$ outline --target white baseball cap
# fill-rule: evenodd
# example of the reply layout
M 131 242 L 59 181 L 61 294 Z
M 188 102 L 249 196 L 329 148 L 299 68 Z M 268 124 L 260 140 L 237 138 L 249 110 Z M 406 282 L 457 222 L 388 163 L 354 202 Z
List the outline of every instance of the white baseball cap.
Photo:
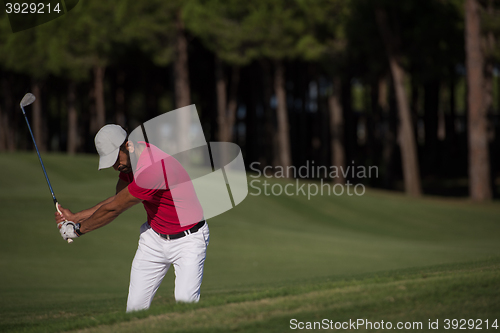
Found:
M 98 171 L 104 168 L 108 168 L 114 165 L 118 158 L 119 153 L 119 149 L 127 137 L 127 133 L 122 127 L 118 125 L 111 124 L 103 126 L 95 136 L 95 143 L 96 149 L 100 157 Z

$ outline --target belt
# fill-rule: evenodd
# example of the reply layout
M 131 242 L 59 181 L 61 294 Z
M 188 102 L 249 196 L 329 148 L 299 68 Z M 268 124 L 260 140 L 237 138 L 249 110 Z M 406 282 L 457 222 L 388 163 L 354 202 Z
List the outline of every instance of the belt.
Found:
M 162 234 L 157 232 L 153 229 L 153 231 L 159 235 L 159 236 L 168 240 L 178 239 L 188 235 L 196 232 L 202 227 L 205 225 L 205 220 L 203 220 L 195 225 L 191 228 L 182 232 L 175 234 L 169 234 L 171 235 L 166 234 Z

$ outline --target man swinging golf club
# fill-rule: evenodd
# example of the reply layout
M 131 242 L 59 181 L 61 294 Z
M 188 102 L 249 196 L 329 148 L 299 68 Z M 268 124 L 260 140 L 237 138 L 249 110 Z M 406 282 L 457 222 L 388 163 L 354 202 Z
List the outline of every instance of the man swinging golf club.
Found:
M 100 129 L 95 138 L 96 149 L 99 154 L 99 169 L 111 167 L 120 172 L 115 195 L 99 203 L 93 207 L 76 213 L 59 206 L 61 213 L 56 213 L 55 218 L 64 240 L 76 238 L 108 224 L 130 207 L 142 202 L 147 213 L 147 222 L 142 225 L 138 248 L 132 264 L 127 305 L 127 312 L 149 308 L 152 300 L 170 266 L 174 264 L 175 274 L 175 300 L 183 302 L 197 302 L 199 298 L 207 246 L 209 242 L 209 228 L 203 217 L 203 211 L 189 176 L 186 171 L 176 159 L 147 142 L 129 142 L 126 131 L 118 125 L 106 125 Z M 130 157 L 132 153 L 137 164 L 133 168 Z M 179 220 L 179 216 L 183 216 L 183 221 Z M 189 216 L 188 225 L 185 216 Z

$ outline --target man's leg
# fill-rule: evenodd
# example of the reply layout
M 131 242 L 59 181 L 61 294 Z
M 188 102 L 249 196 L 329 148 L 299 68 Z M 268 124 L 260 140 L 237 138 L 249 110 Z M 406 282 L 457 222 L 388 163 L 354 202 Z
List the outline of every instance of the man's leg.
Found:
M 164 254 L 156 236 L 153 231 L 149 229 L 141 234 L 138 248 L 132 264 L 129 291 L 127 305 L 127 312 L 141 310 L 149 308 L 153 298 L 170 266 L 166 261 Z
M 200 289 L 202 281 L 204 264 L 206 256 L 206 251 L 209 240 L 209 233 L 208 226 L 206 225 L 197 232 L 179 239 L 180 243 L 175 245 L 180 247 L 179 251 L 179 255 L 173 263 L 175 272 L 175 299 L 179 302 L 198 302 L 200 295 Z

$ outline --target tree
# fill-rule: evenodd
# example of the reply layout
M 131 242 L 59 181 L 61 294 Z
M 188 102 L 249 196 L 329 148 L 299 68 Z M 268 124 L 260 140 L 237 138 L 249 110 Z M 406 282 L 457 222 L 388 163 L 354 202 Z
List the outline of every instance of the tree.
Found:
M 240 67 L 247 65 L 258 56 L 258 42 L 255 38 L 255 26 L 251 19 L 252 4 L 248 2 L 236 1 L 223 2 L 216 0 L 206 0 L 204 1 L 192 1 L 186 6 L 184 14 L 187 26 L 194 35 L 200 38 L 204 45 L 215 54 L 215 72 L 216 82 L 217 108 L 218 137 L 220 141 L 232 141 L 232 134 L 236 116 L 238 88 L 240 73 Z M 229 80 L 225 70 L 228 64 L 231 70 L 231 80 Z
M 482 0 L 482 9 L 483 7 L 481 18 L 483 37 L 483 48 L 485 59 L 485 96 L 484 101 L 487 115 L 492 115 L 494 111 L 494 84 L 495 78 L 494 73 L 494 69 L 500 62 L 500 7 L 499 1 L 489 0 Z M 488 128 L 488 140 L 493 141 L 495 137 L 499 134 L 495 132 L 495 127 L 493 122 L 490 122 Z M 498 161 L 494 162 L 493 157 L 490 156 L 491 169 L 494 170 L 496 164 L 498 164 Z M 494 178 L 493 173 L 491 178 Z
M 350 7 L 350 14 L 346 24 L 347 56 L 346 68 L 350 71 L 348 79 L 352 76 L 359 78 L 364 82 L 370 84 L 371 98 L 371 109 L 367 111 L 367 115 L 371 118 L 367 125 L 368 133 L 368 147 L 367 156 L 370 164 L 377 166 L 380 170 L 382 180 L 381 184 L 387 188 L 391 188 L 396 174 L 394 170 L 395 165 L 394 158 L 397 145 L 396 139 L 397 135 L 397 115 L 390 100 L 392 83 L 390 77 L 390 71 L 387 60 L 387 54 L 380 36 L 371 1 L 353 0 Z
M 124 24 L 121 42 L 137 44 L 158 66 L 165 66 L 173 63 L 175 98 L 175 107 L 179 108 L 191 104 L 191 98 L 189 78 L 188 55 L 188 40 L 186 36 L 184 7 L 188 6 L 189 1 L 166 1 L 155 0 L 144 2 L 140 2 L 129 0 L 121 3 L 117 9 L 119 21 Z
M 106 122 L 106 115 L 104 95 L 104 83 L 106 68 L 112 59 L 113 49 L 120 40 L 123 26 L 118 21 L 117 11 L 114 5 L 109 3 L 95 0 L 82 2 L 74 9 L 66 14 L 66 37 L 62 45 L 67 51 L 68 56 L 76 58 L 80 62 L 90 65 L 93 76 L 93 87 L 91 93 L 92 99 L 95 101 L 90 110 L 90 133 L 95 134 Z
M 41 84 L 51 72 L 45 65 L 48 61 L 49 57 L 48 49 L 44 48 L 45 40 L 41 38 L 39 30 L 35 29 L 29 29 L 17 33 L 7 32 L 7 27 L 4 22 L 2 25 L 2 50 L 4 50 L 0 55 L 0 61 L 4 68 L 13 72 L 26 75 L 31 78 L 31 90 L 35 94 L 36 99 L 32 107 L 32 119 L 31 124 L 36 142 L 40 151 L 45 151 L 47 148 L 46 141 L 47 137 L 46 128 L 46 122 L 42 108 L 42 103 L 43 97 L 41 91 Z M 10 94 L 14 93 L 8 90 L 7 84 L 4 80 L 4 94 Z M 5 120 L 9 121 L 8 116 L 4 116 Z M 8 133 L 10 137 L 14 133 Z
M 277 0 L 269 1 L 262 0 L 253 2 L 254 9 L 249 19 L 256 25 L 255 34 L 260 43 L 260 55 L 271 60 L 274 68 L 274 91 L 277 103 L 276 117 L 277 121 L 278 159 L 280 165 L 285 168 L 292 164 L 290 142 L 289 123 L 287 107 L 286 78 L 286 61 L 304 56 L 304 52 L 312 52 L 316 51 L 321 54 L 321 47 L 317 50 L 318 45 L 312 31 L 307 30 L 304 7 L 309 3 L 298 0 L 293 1 Z
M 0 106 L 0 151 L 14 151 L 16 147 L 15 144 L 15 126 L 13 126 L 13 120 L 11 114 L 11 110 L 13 109 L 12 94 L 10 90 L 11 85 L 9 84 L 7 74 L 5 68 L 5 55 L 6 51 L 0 53 L 0 96 L 2 96 Z M 9 22 L 5 15 L 0 20 L 0 46 L 4 49 L 7 40 L 11 33 Z
M 407 2 L 398 9 L 399 19 L 398 25 L 401 30 L 401 48 L 406 60 L 406 69 L 411 78 L 411 95 L 412 113 L 414 120 L 423 115 L 424 133 L 423 149 L 426 153 L 420 156 L 423 176 L 445 176 L 450 174 L 443 172 L 449 165 L 453 165 L 449 155 L 443 158 L 451 149 L 445 145 L 450 145 L 451 140 L 444 141 L 445 137 L 452 138 L 452 132 L 445 133 L 444 128 L 445 116 L 445 110 L 450 108 L 450 114 L 454 114 L 450 107 L 444 106 L 444 98 L 453 94 L 455 80 L 457 68 L 463 64 L 465 60 L 463 41 L 463 13 L 462 4 L 455 0 L 442 1 L 424 0 L 417 2 Z M 413 127 L 417 128 L 415 120 Z
M 106 118 L 104 94 L 104 81 L 106 68 L 112 60 L 114 49 L 121 35 L 113 6 L 93 0 L 84 2 L 60 18 L 45 24 L 36 28 L 39 38 L 44 41 L 44 48 L 50 54 L 44 66 L 51 72 L 66 81 L 67 136 L 67 152 L 73 154 L 77 152 L 82 141 L 81 137 L 89 131 L 92 136 L 106 123 Z M 78 84 L 87 81 L 90 77 L 94 78 L 90 94 L 93 101 L 90 107 L 90 112 L 83 114 L 90 114 L 89 127 L 87 131 L 80 124 L 84 123 L 83 119 L 79 119 L 77 108 L 77 97 L 76 90 Z
M 484 102 L 485 95 L 484 92 L 485 85 L 484 70 L 484 57 L 481 45 L 481 23 L 480 18 L 479 5 L 477 0 L 465 0 L 465 34 L 468 100 L 468 113 L 469 117 L 468 121 L 469 141 L 469 167 L 470 195 L 473 200 L 482 201 L 491 199 L 489 159 L 487 132 L 487 127 L 486 108 Z
M 337 0 L 325 2 L 313 2 L 303 1 L 299 2 L 304 15 L 306 37 L 302 38 L 299 45 L 300 57 L 305 60 L 319 62 L 332 81 L 331 92 L 328 99 L 329 125 L 331 153 L 331 165 L 340 170 L 344 170 L 345 166 L 344 126 L 344 112 L 341 101 L 342 89 L 342 73 L 347 64 L 348 52 L 346 34 L 346 26 L 350 16 L 350 0 Z M 345 182 L 343 173 L 339 172 L 333 182 L 341 184 Z
M 351 63 L 355 64 L 355 76 L 371 85 L 372 97 L 372 109 L 370 117 L 374 118 L 374 123 L 383 122 L 370 130 L 374 132 L 373 138 L 382 142 L 384 154 L 382 165 L 384 175 L 395 175 L 390 170 L 393 158 L 390 157 L 397 133 L 401 155 L 402 170 L 408 170 L 409 161 L 404 156 L 409 152 L 404 147 L 402 127 L 396 128 L 396 122 L 403 126 L 403 119 L 401 115 L 401 95 L 405 93 L 410 115 L 410 123 L 413 134 L 408 137 L 416 137 L 417 120 L 423 120 L 422 150 L 426 152 L 419 157 L 415 148 L 415 164 L 420 170 L 416 177 L 436 175 L 447 162 L 452 167 L 457 165 L 442 156 L 452 148 L 443 149 L 445 144 L 451 145 L 453 141 L 442 142 L 444 117 L 443 97 L 450 96 L 450 106 L 454 106 L 452 97 L 455 82 L 458 75 L 457 69 L 464 62 L 463 45 L 463 18 L 456 0 L 439 1 L 431 0 L 414 1 L 404 0 L 398 2 L 381 0 L 373 1 L 353 0 L 352 15 L 348 25 L 348 38 Z M 397 88 L 393 75 L 395 66 L 389 66 L 388 43 L 396 60 L 392 62 L 406 78 Z M 384 98 L 396 103 L 388 103 L 389 108 L 382 106 L 378 91 L 382 92 L 386 81 L 392 86 L 394 93 L 384 94 Z M 376 14 L 375 8 L 382 12 L 382 17 Z M 451 132 L 447 130 L 446 137 L 452 136 Z M 369 151 L 373 150 L 371 139 Z M 382 124 L 385 130 L 379 131 Z M 392 80 L 387 80 L 389 73 Z M 406 189 L 410 188 L 405 181 Z M 386 28 L 382 29 L 381 22 Z M 396 94 L 396 88 L 400 93 Z
M 188 2 L 178 0 L 174 1 L 165 1 L 155 0 L 144 2 L 140 2 L 129 0 L 121 3 L 117 9 L 119 20 L 124 23 L 123 36 L 122 40 L 126 43 L 136 43 L 144 52 L 148 54 L 155 64 L 159 66 L 166 66 L 173 62 L 175 99 L 175 108 L 191 105 L 191 97 L 189 77 L 188 54 L 188 41 L 184 21 L 184 8 Z M 189 125 L 190 121 L 188 113 L 183 113 L 178 119 L 177 130 L 180 134 L 178 138 L 178 143 L 181 151 L 186 149 L 188 142 Z
M 332 166 L 334 166 L 340 170 L 344 170 L 345 164 L 344 129 L 343 131 L 344 126 L 343 111 L 340 99 L 341 93 L 341 79 L 339 75 L 333 76 L 332 88 L 332 92 L 329 98 L 328 102 L 330 117 L 330 127 Z M 339 172 L 338 177 L 334 178 L 335 183 L 343 184 L 345 180 L 342 172 Z
M 393 79 L 400 120 L 399 137 L 401 152 L 403 163 L 403 172 L 406 192 L 412 196 L 421 196 L 421 189 L 418 160 L 416 145 L 408 99 L 405 89 L 405 84 L 406 74 L 401 62 L 399 51 L 397 48 L 397 40 L 389 26 L 386 10 L 380 7 L 376 7 L 375 12 L 377 21 L 387 54 L 390 68 Z
M 72 13 L 69 17 L 64 17 L 63 19 L 52 21 L 39 28 L 39 33 L 42 39 L 46 41 L 45 46 L 49 53 L 49 57 L 45 66 L 54 74 L 66 80 L 67 80 L 67 96 L 66 100 L 67 116 L 67 140 L 66 149 L 69 154 L 75 154 L 79 147 L 81 132 L 78 125 L 78 112 L 76 108 L 76 82 L 87 79 L 91 65 L 90 61 L 86 61 L 86 58 L 81 58 L 78 53 L 73 53 L 71 49 L 74 36 L 73 24 L 74 20 Z
M 191 104 L 191 97 L 189 79 L 188 54 L 188 45 L 182 14 L 182 9 L 179 8 L 176 16 L 175 27 L 176 25 L 175 50 L 174 67 L 175 81 L 176 108 L 187 106 Z
M 481 13 L 482 47 L 485 63 L 485 92 L 484 107 L 489 114 L 493 107 L 493 99 L 494 77 L 493 73 L 495 64 L 500 61 L 500 45 L 497 41 L 500 36 L 500 23 L 498 3 L 493 0 L 486 0 L 484 5 L 480 7 Z
M 273 78 L 274 92 L 277 102 L 276 119 L 277 117 L 278 164 L 284 167 L 291 166 L 291 155 L 289 125 L 285 84 L 285 60 L 298 58 L 311 51 L 308 47 L 317 44 L 312 35 L 313 31 L 306 32 L 305 15 L 306 1 L 263 0 L 250 2 L 232 1 L 225 3 L 214 0 L 210 1 L 192 2 L 189 12 L 189 26 L 197 36 L 201 38 L 206 46 L 216 54 L 216 70 L 218 109 L 219 138 L 230 138 L 235 116 L 236 106 L 235 93 L 239 75 L 239 67 L 249 63 L 253 58 L 270 59 L 273 65 Z M 229 103 L 226 103 L 227 80 L 223 72 L 222 62 L 232 65 L 232 76 Z

